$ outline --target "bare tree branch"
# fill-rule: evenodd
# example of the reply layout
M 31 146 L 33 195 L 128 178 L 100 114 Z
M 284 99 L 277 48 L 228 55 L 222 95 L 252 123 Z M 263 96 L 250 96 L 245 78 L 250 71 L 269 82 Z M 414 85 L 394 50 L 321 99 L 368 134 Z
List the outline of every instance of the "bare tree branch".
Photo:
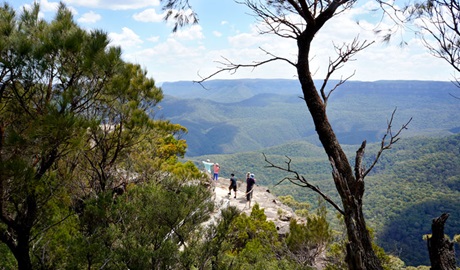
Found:
M 330 204 L 338 211 L 343 215 L 345 215 L 344 211 L 328 196 L 321 191 L 319 187 L 313 185 L 302 175 L 301 175 L 296 171 L 291 169 L 291 158 L 286 156 L 287 161 L 285 161 L 286 167 L 279 166 L 268 160 L 267 156 L 263 153 L 264 158 L 266 163 L 270 164 L 264 167 L 270 168 L 274 168 L 290 173 L 294 175 L 293 177 L 286 177 L 280 181 L 277 185 L 281 183 L 285 180 L 287 180 L 292 183 L 298 186 L 308 188 L 319 194 L 323 198 Z
M 251 9 L 256 20 L 264 24 L 269 30 L 264 30 L 259 27 L 259 34 L 274 34 L 283 38 L 290 38 L 295 39 L 301 34 L 302 30 L 305 26 L 302 22 L 296 24 L 285 17 L 288 16 L 277 9 L 277 13 L 276 13 L 264 5 L 260 5 L 254 2 L 250 1 L 244 2 L 236 2 L 247 6 Z
M 307 17 L 305 13 L 304 14 L 304 9 L 299 6 L 298 3 L 293 0 L 288 0 L 288 2 L 297 12 L 300 16 L 302 16 L 307 22 Z M 303 0 L 302 2 L 304 2 Z
M 337 57 L 334 61 L 330 60 L 327 73 L 322 85 L 320 88 L 321 95 L 323 99 L 325 106 L 327 105 L 327 101 L 329 97 L 335 89 L 339 86 L 344 83 L 354 75 L 354 73 L 345 79 L 341 79 L 327 94 L 325 91 L 326 86 L 332 74 L 337 70 L 343 67 L 344 64 L 348 61 L 352 61 L 356 60 L 351 58 L 359 52 L 365 49 L 375 42 L 370 42 L 370 43 L 366 40 L 362 42 L 359 42 L 357 37 L 349 44 L 344 44 L 341 46 L 334 45 L 335 49 L 337 53 Z
M 305 19 L 307 23 L 314 23 L 315 17 L 314 15 L 316 14 L 316 9 L 314 9 L 313 14 L 310 10 L 305 0 L 301 0 L 297 2 L 299 2 L 301 7 L 304 14 L 304 19 Z M 290 2 L 292 2 L 291 0 Z
M 412 117 L 405 123 L 401 127 L 401 128 L 395 132 L 397 133 L 393 133 L 392 128 L 393 120 L 396 112 L 396 108 L 392 113 L 391 117 L 387 124 L 387 130 L 381 141 L 379 150 L 374 160 L 368 169 L 364 171 L 362 168 L 358 169 L 363 171 L 360 174 L 361 178 L 366 177 L 375 166 L 384 151 L 390 149 L 400 139 L 400 135 L 403 130 L 406 130 L 412 119 Z M 364 154 L 365 141 L 362 146 L 362 150 L 358 150 L 358 152 Z M 355 162 L 361 164 L 361 160 Z M 362 154 L 360 158 L 362 160 Z M 358 153 L 357 158 L 358 160 Z
M 425 46 L 433 56 L 445 60 L 456 72 L 460 72 L 460 3 L 455 0 L 431 0 L 420 5 L 416 5 L 414 12 L 421 23 L 420 23 L 419 27 L 423 30 L 419 33 Z M 454 83 L 460 88 L 459 78 L 454 76 Z M 434 45 L 430 42 L 430 38 L 436 40 Z
M 259 66 L 272 62 L 281 60 L 286 62 L 294 66 L 296 65 L 293 62 L 286 58 L 280 57 L 278 57 L 267 51 L 261 48 L 258 48 L 261 50 L 271 57 L 271 58 L 261 61 L 254 61 L 253 63 L 247 64 L 236 64 L 224 57 L 222 57 L 224 61 L 216 61 L 216 63 L 223 65 L 220 69 L 215 72 L 205 77 L 201 77 L 201 79 L 197 81 L 193 81 L 197 83 L 198 83 L 202 85 L 203 82 L 213 77 L 222 72 L 227 71 L 232 73 L 232 74 L 236 72 L 238 69 L 243 68 L 251 68 L 253 69 Z

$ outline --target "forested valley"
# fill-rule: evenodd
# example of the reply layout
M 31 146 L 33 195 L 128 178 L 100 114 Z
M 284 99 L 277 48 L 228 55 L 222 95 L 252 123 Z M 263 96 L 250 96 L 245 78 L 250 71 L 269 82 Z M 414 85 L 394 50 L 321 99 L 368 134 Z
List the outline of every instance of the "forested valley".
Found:
M 140 65 L 123 61 L 120 47 L 111 47 L 107 34 L 100 30 L 86 31 L 77 25 L 70 10 L 61 3 L 54 19 L 49 22 L 41 19 L 39 4 L 19 15 L 6 3 L 0 10 L 0 269 L 316 269 L 320 264 L 323 269 L 347 269 L 344 219 L 315 194 L 284 181 L 277 185 L 285 176 L 279 170 L 267 169 L 264 154 L 270 161 L 282 163 L 290 157 L 294 169 L 307 177 L 335 200 L 339 200 L 332 190 L 330 165 L 314 134 L 306 128 L 311 122 L 298 114 L 293 126 L 285 126 L 284 120 L 260 122 L 248 133 L 239 133 L 233 123 L 217 118 L 223 125 L 215 128 L 208 116 L 219 117 L 215 112 L 201 114 L 201 119 L 209 119 L 195 126 L 210 126 L 189 139 L 194 127 L 168 114 L 168 93 L 162 90 Z M 423 239 L 430 231 L 430 220 L 445 211 L 452 214 L 445 227 L 450 238 L 459 233 L 459 137 L 456 133 L 459 100 L 443 97 L 444 104 L 429 101 L 437 112 L 414 125 L 414 131 L 424 130 L 436 120 L 436 127 L 426 132 L 412 132 L 387 151 L 366 181 L 364 210 L 374 242 L 372 248 L 385 269 L 429 269 Z M 214 224 L 202 226 L 216 212 L 208 177 L 201 170 L 201 161 L 207 157 L 222 164 L 222 177 L 234 172 L 241 178 L 245 171 L 258 174 L 258 183 L 272 190 L 297 211 L 299 218 L 290 220 L 290 233 L 280 238 L 273 222 L 267 221 L 263 210 L 256 203 L 248 216 L 232 208 L 225 209 Z M 355 111 L 349 116 L 337 114 L 336 125 L 342 124 L 342 139 L 351 138 L 343 148 L 350 155 L 356 151 L 355 136 L 372 135 L 364 162 L 372 162 L 382 132 L 376 126 L 385 128 L 385 118 L 393 109 L 386 108 L 364 122 L 349 125 L 343 120 L 358 118 Z M 261 94 L 268 99 L 253 96 L 239 100 L 249 113 L 239 112 L 242 119 L 256 115 L 267 118 L 267 112 L 253 109 L 255 100 L 259 109 L 270 108 L 269 100 L 276 101 L 276 113 L 289 113 L 298 103 L 298 98 Z M 259 143 L 256 136 L 291 129 L 296 131 L 291 137 L 281 136 Z M 230 143 L 210 152 L 206 143 L 214 138 Z M 189 101 L 177 99 L 185 105 L 175 105 L 174 114 L 187 113 Z M 401 117 L 413 116 L 414 110 L 405 110 L 403 105 Z M 214 102 L 229 118 L 233 118 L 226 108 Z M 440 95 L 453 89 L 440 87 Z M 201 135 L 205 149 L 199 149 Z M 237 134 L 242 134 L 243 140 L 235 140 Z M 414 93 L 426 100 L 421 92 Z M 187 153 L 189 143 L 192 151 Z M 360 102 L 371 102 L 363 98 Z
M 365 212 L 368 223 L 375 233 L 375 241 L 389 253 L 398 256 L 408 265 L 429 265 L 429 258 L 424 237 L 431 232 L 431 220 L 446 211 L 451 215 L 446 225 L 446 232 L 451 238 L 460 233 L 458 197 L 460 193 L 459 180 L 460 174 L 459 159 L 460 139 L 459 132 L 460 103 L 449 94 L 459 91 L 457 87 L 449 82 L 415 81 L 391 81 L 365 82 L 349 81 L 331 96 L 331 120 L 348 156 L 353 157 L 363 139 L 368 141 L 365 163 L 369 166 L 377 153 L 391 112 L 395 107 L 399 126 L 406 119 L 413 118 L 402 139 L 383 155 L 366 182 Z M 201 166 L 201 161 L 209 158 L 222 166 L 221 173 L 226 178 L 233 172 L 242 179 L 247 171 L 255 172 L 259 183 L 278 195 L 292 195 L 296 200 L 308 202 L 314 210 L 319 196 L 310 190 L 298 187 L 286 181 L 279 182 L 290 175 L 280 170 L 269 168 L 264 156 L 274 163 L 282 165 L 291 159 L 291 166 L 336 201 L 340 201 L 331 180 L 331 168 L 314 132 L 312 123 L 305 115 L 305 109 L 302 100 L 295 94 L 298 84 L 295 80 L 253 80 L 213 80 L 205 83 L 205 87 L 188 82 L 167 83 L 162 87 L 166 96 L 159 113 L 188 128 L 189 132 L 183 136 L 190 145 L 185 160 L 192 160 L 197 166 Z M 338 223 L 332 206 L 329 210 L 329 222 L 337 229 Z
M 446 225 L 446 234 L 452 238 L 460 232 L 460 207 L 458 200 L 460 193 L 460 152 L 460 135 L 451 135 L 442 138 L 415 137 L 403 139 L 383 157 L 366 183 L 365 212 L 369 227 L 374 230 L 376 241 L 387 253 L 396 255 L 408 265 L 429 265 L 429 259 L 424 236 L 431 233 L 431 220 L 444 212 L 450 213 L 450 217 Z M 202 158 L 210 158 L 221 164 L 223 176 L 233 172 L 243 178 L 245 171 L 255 172 L 259 183 L 277 195 L 292 195 L 297 201 L 307 202 L 315 210 L 319 196 L 308 189 L 295 186 L 287 181 L 279 182 L 290 175 L 282 171 L 268 168 L 264 158 L 264 154 L 272 161 L 279 164 L 287 162 L 287 156 L 292 160 L 292 167 L 336 200 L 340 200 L 334 193 L 334 187 L 330 180 L 330 170 L 325 155 L 320 147 L 306 142 L 294 142 L 258 151 L 224 155 L 209 155 L 191 158 L 198 164 Z M 333 228 L 338 228 L 339 223 L 331 206 L 329 220 Z M 378 142 L 369 148 L 367 162 L 373 160 L 372 152 L 378 148 Z M 357 146 L 347 146 L 350 155 L 356 150 Z

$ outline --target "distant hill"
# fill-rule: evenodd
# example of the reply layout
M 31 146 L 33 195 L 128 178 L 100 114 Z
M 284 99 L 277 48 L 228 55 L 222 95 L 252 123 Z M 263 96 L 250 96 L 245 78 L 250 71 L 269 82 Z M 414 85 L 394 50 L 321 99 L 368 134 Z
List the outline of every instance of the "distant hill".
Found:
M 187 157 L 211 154 L 226 154 L 257 150 L 300 140 L 318 144 L 318 140 L 304 101 L 300 98 L 301 90 L 297 80 L 274 79 L 244 79 L 240 80 L 214 80 L 206 82 L 202 86 L 192 82 L 163 83 L 162 88 L 166 98 L 160 103 L 161 109 L 156 114 L 188 128 L 188 134 L 184 137 L 188 144 Z M 383 81 L 369 82 L 349 81 L 334 91 L 328 103 L 328 114 L 339 140 L 344 144 L 358 144 L 364 140 L 375 142 L 380 140 L 386 129 L 386 124 L 393 110 L 397 108 L 394 126 L 398 127 L 413 117 L 412 121 L 404 136 L 415 136 L 419 135 L 436 136 L 453 134 L 460 131 L 460 102 L 449 95 L 460 91 L 455 85 L 449 82 L 423 81 Z M 331 89 L 335 82 L 331 82 L 327 89 Z
M 162 83 L 162 89 L 166 95 L 188 99 L 196 99 L 194 98 L 207 99 L 222 103 L 231 103 L 244 100 L 259 94 L 268 93 L 273 93 L 287 95 L 295 95 L 300 84 L 297 80 L 277 79 L 240 79 L 236 80 L 213 80 L 207 81 L 200 85 L 200 84 L 189 81 L 169 82 Z

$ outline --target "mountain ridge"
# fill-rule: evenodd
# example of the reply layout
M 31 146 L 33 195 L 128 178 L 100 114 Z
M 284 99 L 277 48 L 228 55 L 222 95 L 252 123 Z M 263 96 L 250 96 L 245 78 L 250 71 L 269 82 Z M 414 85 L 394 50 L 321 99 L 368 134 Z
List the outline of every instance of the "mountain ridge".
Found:
M 171 83 L 163 85 L 165 99 L 159 104 L 160 109 L 156 114 L 186 127 L 189 131 L 184 137 L 188 143 L 187 156 L 197 156 L 209 154 L 227 154 L 262 149 L 296 140 L 303 140 L 320 145 L 305 103 L 300 97 L 301 92 L 296 80 L 254 80 L 208 81 L 213 90 L 207 90 L 199 85 L 187 82 L 177 84 Z M 449 95 L 460 90 L 449 82 L 425 81 L 396 81 L 356 82 L 350 81 L 333 92 L 328 102 L 328 116 L 341 144 L 358 144 L 365 140 L 372 142 L 378 142 L 386 131 L 387 122 L 396 108 L 394 126 L 400 126 L 412 118 L 411 124 L 405 132 L 406 136 L 424 135 L 429 136 L 450 135 L 460 131 L 460 124 L 455 120 L 460 118 L 459 102 Z M 187 85 L 195 87 L 187 89 Z

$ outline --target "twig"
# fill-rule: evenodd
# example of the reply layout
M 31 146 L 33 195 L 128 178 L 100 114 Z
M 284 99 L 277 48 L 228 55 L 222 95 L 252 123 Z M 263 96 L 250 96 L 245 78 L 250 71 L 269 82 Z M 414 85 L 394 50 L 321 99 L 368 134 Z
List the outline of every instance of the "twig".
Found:
M 327 102 L 330 96 L 335 90 L 336 88 L 344 83 L 352 77 L 354 73 L 344 79 L 341 79 L 326 95 L 325 89 L 328 82 L 332 74 L 339 69 L 342 68 L 345 63 L 349 61 L 353 61 L 352 57 L 359 52 L 365 49 L 375 42 L 367 42 L 367 40 L 362 42 L 358 42 L 358 36 L 349 44 L 344 44 L 341 46 L 334 45 L 335 49 L 337 53 L 337 58 L 334 60 L 330 60 L 327 73 L 322 85 L 320 88 L 320 92 L 323 99 L 325 105 L 327 105 Z
M 400 135 L 402 131 L 407 129 L 408 126 L 412 119 L 412 117 L 404 124 L 401 127 L 395 134 L 393 134 L 392 129 L 393 120 L 397 109 L 395 108 L 387 125 L 387 130 L 381 141 L 380 148 L 378 152 L 376 157 L 370 167 L 362 174 L 362 178 L 363 178 L 369 174 L 370 172 L 375 166 L 384 151 L 390 149 L 400 138 L 399 134 Z M 387 141 L 387 137 L 389 137 L 389 141 Z
M 276 165 L 272 162 L 268 160 L 267 156 L 263 153 L 264 158 L 268 165 L 264 167 L 271 168 L 275 168 L 287 172 L 292 173 L 295 177 L 286 177 L 279 181 L 275 186 L 281 183 L 286 180 L 298 186 L 308 188 L 319 194 L 323 198 L 330 204 L 338 211 L 343 215 L 345 215 L 344 211 L 328 196 L 321 191 L 319 187 L 311 184 L 309 182 L 305 177 L 301 175 L 296 171 L 291 169 L 291 159 L 286 155 L 287 161 L 286 162 L 286 167 L 283 167 Z

